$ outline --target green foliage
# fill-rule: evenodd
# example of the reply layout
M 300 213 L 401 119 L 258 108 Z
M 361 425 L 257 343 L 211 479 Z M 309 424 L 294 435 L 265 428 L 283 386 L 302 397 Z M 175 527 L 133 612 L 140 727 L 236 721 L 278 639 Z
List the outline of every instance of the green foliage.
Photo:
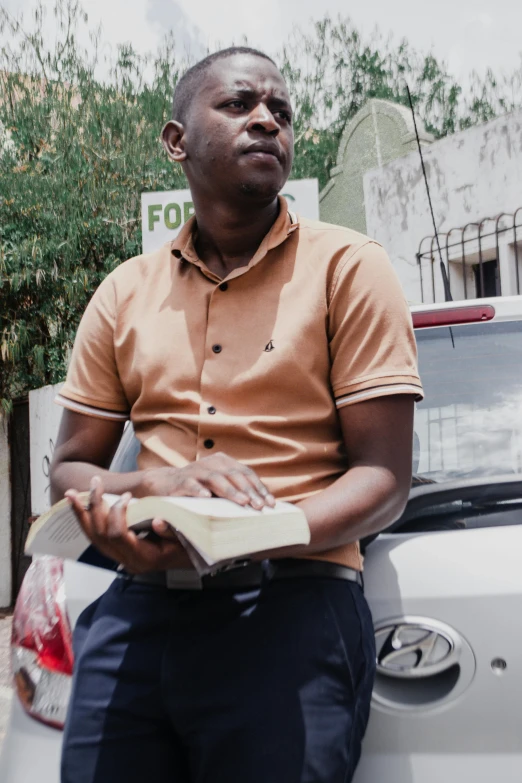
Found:
M 330 169 L 335 165 L 339 140 L 346 123 L 359 111 L 368 99 L 375 98 L 393 101 L 409 107 L 406 85 L 410 88 L 415 109 L 425 123 L 427 130 L 439 138 L 490 119 L 522 105 L 522 68 L 507 76 L 497 77 L 489 70 L 483 79 L 473 72 L 466 90 L 431 53 L 426 55 L 415 51 L 406 40 L 397 43 L 391 38 L 385 39 L 377 30 L 365 40 L 348 19 L 327 17 L 315 25 L 313 32 L 308 35 L 297 29 L 279 59 L 292 94 L 295 109 L 296 155 L 293 176 L 317 176 L 322 187 L 327 183 Z
M 80 316 L 97 285 L 117 264 L 141 251 L 140 192 L 187 187 L 183 172 L 167 160 L 159 141 L 160 128 L 169 117 L 173 86 L 187 64 L 179 57 L 169 36 L 155 56 L 141 57 L 129 45 L 118 48 L 111 62 L 104 58 L 100 30 L 91 31 L 88 50 L 80 44 L 89 31 L 87 19 L 77 0 L 57 0 L 53 22 L 57 38 L 48 44 L 43 6 L 38 6 L 27 24 L 0 9 L 0 406 L 8 412 L 12 400 L 42 385 L 62 380 Z M 296 29 L 292 40 L 276 58 L 288 82 L 295 107 L 296 154 L 293 177 L 317 177 L 323 187 L 335 162 L 341 129 L 370 96 L 406 103 L 405 78 L 409 83 L 417 109 L 431 131 L 440 137 L 514 108 L 518 74 L 499 82 L 490 72 L 483 81 L 474 75 L 467 95 L 432 55 L 421 56 L 404 41 L 398 45 L 375 34 L 365 41 L 348 20 L 324 18 L 309 36 Z
M 0 152 L 0 398 L 9 401 L 33 388 L 60 381 L 81 314 L 97 285 L 118 263 L 141 252 L 140 192 L 187 187 L 181 169 L 167 163 L 159 141 L 159 131 L 169 116 L 173 84 L 182 64 L 176 61 L 170 40 L 153 61 L 147 63 L 152 75 L 147 85 L 143 80 L 143 62 L 129 47 L 120 47 L 107 84 L 95 78 L 96 60 L 80 50 L 75 29 L 82 20 L 76 3 L 58 3 L 57 12 L 58 42 L 53 50 L 46 49 L 41 26 L 41 9 L 36 18 L 38 31 L 27 40 L 19 23 L 2 14 L 4 39 L 17 42 L 2 47 L 0 119 L 11 138 Z

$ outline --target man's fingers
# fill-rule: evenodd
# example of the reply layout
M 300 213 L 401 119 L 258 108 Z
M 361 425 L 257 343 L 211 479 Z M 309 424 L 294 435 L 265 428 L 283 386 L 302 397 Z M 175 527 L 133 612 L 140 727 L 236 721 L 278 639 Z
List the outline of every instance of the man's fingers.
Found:
M 236 480 L 239 477 L 244 477 L 248 483 L 249 488 L 248 492 L 253 492 L 262 498 L 264 504 L 274 506 L 276 501 L 274 497 L 260 479 L 254 470 L 239 462 L 226 454 L 214 455 L 223 460 L 226 467 L 226 473 L 229 477 L 233 475 Z M 242 478 L 238 479 L 242 482 Z
M 257 492 L 261 495 L 266 503 L 270 506 L 274 506 L 276 501 L 274 497 L 268 489 L 259 478 L 255 472 L 251 468 L 244 467 L 244 472 L 246 476 L 254 487 Z
M 217 470 L 213 470 L 201 477 L 200 481 L 204 482 L 206 487 L 212 491 L 216 496 L 234 501 L 240 505 L 248 505 L 251 501 L 250 495 L 245 492 L 240 490 L 228 479 L 227 475 Z
M 153 571 L 164 570 L 172 560 L 174 556 L 180 552 L 181 546 L 178 542 L 163 539 L 159 542 L 154 543 L 144 539 L 140 539 L 131 531 L 129 531 L 129 536 L 126 542 L 128 549 L 122 562 L 129 573 L 144 573 Z
M 162 538 L 173 541 L 178 542 L 178 539 L 175 532 L 169 524 L 160 518 L 152 520 L 152 528 L 155 533 Z
M 154 570 L 166 570 L 173 567 L 180 568 L 193 568 L 192 563 L 184 547 L 178 542 L 162 540 L 159 545 L 155 563 Z
M 261 481 L 254 471 L 244 466 L 229 469 L 227 475 L 234 484 L 239 487 L 251 497 L 255 499 L 255 507 L 259 508 L 265 505 L 275 506 L 275 499 L 266 487 Z M 261 500 L 261 505 L 258 504 Z
M 108 515 L 106 506 L 103 500 L 103 487 L 102 482 L 99 476 L 93 476 L 90 483 L 89 505 L 93 531 L 96 536 L 104 537 L 107 533 L 107 523 Z
M 259 510 L 264 507 L 266 501 L 264 497 L 254 485 L 249 476 L 240 468 L 234 468 L 226 472 L 226 476 L 235 487 L 243 493 L 248 496 L 250 505 L 254 508 Z
M 211 491 L 202 483 L 194 477 L 186 477 L 182 483 L 174 492 L 170 493 L 173 496 L 207 497 L 211 497 L 212 495 Z
M 89 539 L 92 540 L 93 532 L 92 522 L 90 512 L 85 507 L 77 491 L 71 489 L 66 492 L 65 495 L 69 501 L 82 528 Z
M 127 492 L 120 499 L 117 503 L 112 506 L 106 517 L 105 535 L 110 539 L 118 539 L 124 537 L 128 531 L 126 520 L 126 513 L 129 502 L 131 498 L 131 493 Z

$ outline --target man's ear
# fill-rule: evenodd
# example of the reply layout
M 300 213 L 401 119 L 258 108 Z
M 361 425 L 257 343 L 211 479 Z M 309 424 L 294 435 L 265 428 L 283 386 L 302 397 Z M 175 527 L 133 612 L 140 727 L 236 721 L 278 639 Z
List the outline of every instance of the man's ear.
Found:
M 161 134 L 162 143 L 169 157 L 174 161 L 180 163 L 184 161 L 187 157 L 184 146 L 184 128 L 182 124 L 171 119 L 164 127 Z

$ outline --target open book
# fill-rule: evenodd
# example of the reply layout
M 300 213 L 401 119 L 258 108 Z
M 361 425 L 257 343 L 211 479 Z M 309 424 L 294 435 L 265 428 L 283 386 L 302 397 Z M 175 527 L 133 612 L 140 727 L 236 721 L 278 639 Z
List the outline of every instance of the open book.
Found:
M 274 508 L 266 507 L 259 511 L 219 498 L 163 497 L 150 496 L 131 500 L 127 509 L 127 523 L 129 528 L 139 532 L 150 530 L 152 518 L 160 518 L 170 524 L 187 550 L 193 564 L 199 575 L 209 573 L 237 560 L 247 559 L 252 554 L 282 547 L 309 543 L 310 533 L 306 517 L 300 509 L 289 503 L 277 502 Z M 26 554 L 47 554 L 66 559 L 79 560 L 91 544 L 82 530 L 68 501 L 64 498 L 32 524 L 25 546 Z M 102 497 L 109 508 L 119 500 L 119 496 L 106 494 Z M 81 492 L 81 500 L 87 505 L 90 495 Z

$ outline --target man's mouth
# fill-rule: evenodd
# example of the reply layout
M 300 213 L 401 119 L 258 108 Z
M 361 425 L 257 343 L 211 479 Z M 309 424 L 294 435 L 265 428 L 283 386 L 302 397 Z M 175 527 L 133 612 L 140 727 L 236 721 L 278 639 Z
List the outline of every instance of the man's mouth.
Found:
M 266 142 L 257 142 L 245 149 L 243 153 L 254 159 L 265 162 L 272 162 L 275 160 L 281 163 L 281 154 L 278 145 Z

